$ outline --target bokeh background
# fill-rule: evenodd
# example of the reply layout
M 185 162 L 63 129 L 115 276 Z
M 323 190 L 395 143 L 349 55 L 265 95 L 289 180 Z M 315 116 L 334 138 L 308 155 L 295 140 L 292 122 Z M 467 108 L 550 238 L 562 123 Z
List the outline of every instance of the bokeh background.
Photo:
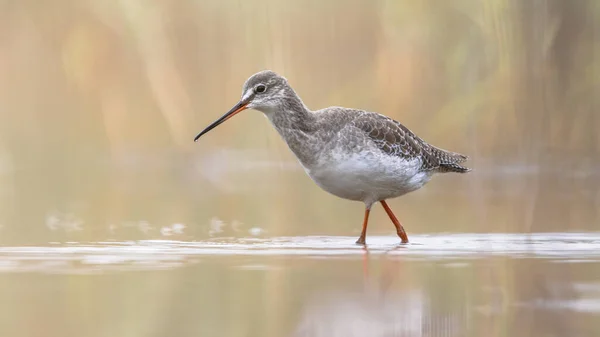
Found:
M 0 243 L 4 245 L 47 244 L 51 242 L 155 239 L 198 240 L 219 237 L 264 237 L 284 235 L 359 235 L 363 205 L 339 199 L 320 190 L 308 177 L 261 113 L 246 110 L 195 143 L 192 137 L 238 102 L 243 82 L 255 72 L 269 68 L 285 76 L 311 109 L 337 105 L 380 112 L 397 119 L 433 145 L 470 155 L 471 174 L 437 176 L 425 188 L 389 203 L 410 234 L 449 232 L 475 233 L 595 231 L 600 228 L 600 0 L 451 0 L 398 1 L 394 0 L 267 1 L 63 0 L 0 0 Z M 47 309 L 66 293 L 81 299 L 67 302 L 65 316 L 76 313 L 90 301 L 132 292 L 122 310 L 138 308 L 134 303 L 148 293 L 162 292 L 174 307 L 187 299 L 175 287 L 210 274 L 216 287 L 223 278 L 240 293 L 221 293 L 226 304 L 218 313 L 232 313 L 248 325 L 228 327 L 230 335 L 281 336 L 281 325 L 247 328 L 253 319 L 280 313 L 288 305 L 277 300 L 292 290 L 300 271 L 245 277 L 238 283 L 212 265 L 174 275 L 158 275 L 147 289 L 135 289 L 146 277 L 118 283 L 119 288 L 93 288 L 91 279 L 40 284 L 34 278 L 12 279 L 26 297 L 11 297 L 33 305 L 39 294 L 26 289 L 63 289 L 45 296 Z M 423 279 L 445 275 L 460 294 L 477 281 L 502 278 L 500 289 L 511 298 L 535 293 L 543 279 L 528 263 L 499 261 L 491 268 L 461 276 L 449 270 L 437 275 L 421 269 Z M 156 301 L 138 325 L 126 319 L 97 333 L 143 335 L 139 327 L 162 316 Z M 377 207 L 371 217 L 369 234 L 393 235 L 394 229 L 383 211 Z M 520 317 L 506 316 L 476 331 L 502 336 L 502 327 Z M 312 270 L 325 283 L 331 269 L 342 272 L 334 263 Z M 446 304 L 458 300 L 443 294 L 444 283 L 430 285 Z M 255 299 L 242 290 L 251 286 L 260 287 Z M 242 311 L 235 311 L 234 300 L 246 301 Z M 551 269 L 552 275 L 569 279 L 568 273 Z M 28 322 L 28 310 L 12 315 Z M 94 330 L 93 317 L 79 323 Z M 520 325 L 532 328 L 538 320 L 534 317 Z M 172 328 L 194 319 L 169 321 Z M 25 322 L 9 331 L 22 331 Z
M 357 234 L 362 220 L 362 205 L 332 197 L 311 182 L 281 139 L 258 111 L 246 111 L 194 144 L 193 136 L 238 101 L 244 81 L 254 72 L 271 68 L 285 76 L 313 110 L 336 104 L 384 113 L 398 120 L 435 145 L 470 155 L 473 172 L 464 176 L 448 175 L 434 179 L 426 188 L 391 203 L 410 233 L 448 231 L 553 231 L 597 229 L 600 218 L 600 150 L 598 102 L 600 62 L 600 4 L 596 1 L 361 1 L 123 1 L 64 1 L 0 1 L 0 208 L 1 240 L 7 242 L 153 237 L 181 232 L 173 224 L 185 225 L 185 236 L 204 238 L 216 227 L 247 235 L 249 231 L 274 234 Z M 383 212 L 376 211 L 371 231 L 393 233 Z

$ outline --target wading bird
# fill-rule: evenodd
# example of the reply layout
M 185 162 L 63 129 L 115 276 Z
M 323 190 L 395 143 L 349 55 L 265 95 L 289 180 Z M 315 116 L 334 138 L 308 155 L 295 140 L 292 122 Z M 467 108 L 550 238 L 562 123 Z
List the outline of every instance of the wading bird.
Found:
M 308 108 L 284 78 L 272 71 L 266 70 L 252 75 L 244 84 L 241 99 L 233 108 L 198 134 L 194 141 L 233 116 L 246 109 L 255 109 L 264 113 L 297 158 L 311 179 L 324 190 L 341 198 L 364 202 L 365 210 L 361 234 L 356 243 L 365 244 L 368 219 L 371 207 L 375 202 L 380 202 L 393 223 L 403 243 L 408 243 L 406 232 L 386 202 L 389 198 L 395 198 L 423 187 L 434 174 L 450 172 L 465 173 L 471 170 L 460 165 L 468 156 L 447 151 L 428 144 L 399 122 L 377 113 L 342 107 L 331 107 L 315 111 Z

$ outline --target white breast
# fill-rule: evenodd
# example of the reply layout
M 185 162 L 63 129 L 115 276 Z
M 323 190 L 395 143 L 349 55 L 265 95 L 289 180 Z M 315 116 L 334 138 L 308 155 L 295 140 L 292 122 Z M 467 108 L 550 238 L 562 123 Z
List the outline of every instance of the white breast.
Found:
M 430 174 L 418 171 L 421 165 L 421 159 L 405 160 L 399 157 L 389 156 L 378 151 L 362 151 L 354 153 L 343 152 L 331 153 L 312 167 L 305 168 L 310 177 L 323 189 L 339 197 L 352 200 L 362 201 L 368 204 L 381 200 L 397 197 L 422 187 L 430 178 Z

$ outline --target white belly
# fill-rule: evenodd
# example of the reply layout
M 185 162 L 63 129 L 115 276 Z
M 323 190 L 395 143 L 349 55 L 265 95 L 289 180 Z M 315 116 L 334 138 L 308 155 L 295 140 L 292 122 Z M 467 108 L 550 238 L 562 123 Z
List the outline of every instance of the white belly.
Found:
M 420 188 L 430 179 L 431 175 L 425 172 L 420 172 L 421 161 L 417 159 L 407 161 L 400 158 L 377 153 L 367 152 L 368 153 L 345 154 L 338 154 L 329 156 L 312 167 L 305 168 L 310 177 L 324 190 L 339 197 L 352 200 L 362 201 L 369 204 L 382 200 L 397 197 Z

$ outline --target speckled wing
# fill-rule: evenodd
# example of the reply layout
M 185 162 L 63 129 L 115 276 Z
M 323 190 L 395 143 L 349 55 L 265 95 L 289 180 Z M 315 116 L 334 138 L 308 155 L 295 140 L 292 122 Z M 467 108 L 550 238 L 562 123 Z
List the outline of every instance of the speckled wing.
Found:
M 425 142 L 400 123 L 388 117 L 374 113 L 365 113 L 353 119 L 352 124 L 366 134 L 380 150 L 389 155 L 393 156 L 397 156 L 408 160 L 418 158 L 422 160 L 421 170 L 426 171 L 430 171 L 435 170 L 441 172 L 466 172 L 470 170 L 457 164 L 467 160 L 466 156 L 437 148 Z

